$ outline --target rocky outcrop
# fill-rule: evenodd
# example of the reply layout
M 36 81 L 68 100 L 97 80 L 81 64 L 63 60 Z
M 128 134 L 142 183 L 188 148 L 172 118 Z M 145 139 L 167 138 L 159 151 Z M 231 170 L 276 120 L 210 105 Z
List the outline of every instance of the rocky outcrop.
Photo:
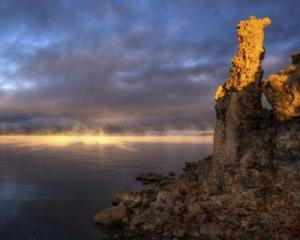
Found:
M 224 190 L 224 168 L 231 168 L 238 164 L 242 157 L 247 154 L 256 155 L 253 151 L 253 145 L 258 144 L 249 133 L 257 130 L 263 111 L 261 101 L 261 93 L 262 95 L 261 83 L 263 72 L 261 66 L 261 62 L 264 56 L 264 48 L 263 44 L 264 36 L 264 28 L 271 23 L 269 18 L 258 19 L 251 17 L 245 21 L 241 21 L 237 28 L 237 33 L 239 44 L 237 53 L 232 59 L 232 65 L 230 71 L 230 76 L 223 86 L 219 87 L 215 95 L 216 105 L 217 121 L 214 134 L 213 169 L 211 175 L 209 184 L 211 189 L 215 192 Z
M 263 83 L 264 87 L 264 92 L 268 100 L 273 107 L 276 114 L 277 120 L 283 120 L 290 119 L 296 117 L 300 117 L 300 50 L 298 53 L 292 56 L 292 61 L 293 65 L 287 68 L 282 70 L 276 74 L 272 75 L 265 79 Z
M 212 155 L 198 162 L 186 163 L 183 175 L 176 179 L 169 180 L 163 184 L 158 184 L 154 187 L 140 192 L 123 191 L 116 195 L 113 201 L 113 207 L 97 214 L 95 218 L 96 225 L 108 230 L 109 239 L 203 239 L 207 240 L 228 239 L 232 240 L 243 239 L 272 239 L 277 240 L 288 239 L 295 240 L 300 238 L 300 120 L 297 113 L 297 104 L 294 98 L 291 104 L 289 95 L 298 96 L 299 72 L 300 67 L 298 54 L 293 56 L 293 66 L 283 71 L 284 79 L 282 83 L 271 76 L 262 82 L 263 71 L 260 65 L 264 55 L 263 38 L 263 30 L 270 22 L 269 18 L 258 19 L 252 17 L 242 22 L 237 27 L 239 46 L 236 56 L 232 60 L 229 79 L 215 92 L 217 120 L 214 136 L 214 150 Z M 261 94 L 266 94 L 267 98 L 273 106 L 272 110 L 263 109 L 261 102 Z M 153 174 L 143 174 L 142 179 L 150 178 L 160 182 L 164 177 Z M 283 106 L 291 107 L 288 112 L 282 110 Z M 116 210 L 120 209 L 121 214 Z

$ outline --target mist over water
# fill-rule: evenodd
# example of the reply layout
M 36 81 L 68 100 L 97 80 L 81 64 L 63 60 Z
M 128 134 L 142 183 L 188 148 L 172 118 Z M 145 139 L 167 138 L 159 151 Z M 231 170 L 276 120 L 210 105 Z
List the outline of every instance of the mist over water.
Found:
M 42 240 L 101 239 L 101 234 L 93 227 L 93 215 L 100 210 L 110 206 L 113 195 L 120 190 L 126 188 L 137 190 L 143 187 L 134 180 L 138 173 L 152 171 L 162 173 L 174 172 L 180 173 L 185 161 L 196 161 L 211 153 L 212 135 L 207 136 L 165 136 L 131 137 L 71 136 L 0 136 L 0 239 L 11 240 L 29 239 L 36 237 Z

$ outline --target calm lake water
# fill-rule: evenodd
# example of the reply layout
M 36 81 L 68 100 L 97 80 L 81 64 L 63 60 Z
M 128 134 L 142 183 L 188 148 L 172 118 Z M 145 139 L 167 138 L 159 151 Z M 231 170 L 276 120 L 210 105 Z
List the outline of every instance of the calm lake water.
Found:
M 113 195 L 120 190 L 127 189 L 139 190 L 142 186 L 134 179 L 139 173 L 150 171 L 165 173 L 171 172 L 180 173 L 185 161 L 196 161 L 211 153 L 212 136 L 184 137 L 103 137 L 53 136 L 0 136 L 0 239 L 7 240 L 29 240 L 35 237 L 40 240 L 99 240 L 103 237 L 95 228 L 93 224 L 93 215 L 100 210 L 110 206 Z

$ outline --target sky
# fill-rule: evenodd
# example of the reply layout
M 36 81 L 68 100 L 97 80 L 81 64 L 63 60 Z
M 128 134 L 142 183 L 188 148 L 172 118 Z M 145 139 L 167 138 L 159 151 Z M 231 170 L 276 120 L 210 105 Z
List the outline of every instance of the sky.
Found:
M 290 64 L 290 55 L 300 47 L 299 38 L 300 0 L 226 0 L 80 0 L 0 0 L 0 132 L 71 131 L 139 132 L 152 131 L 187 130 L 210 130 L 214 128 L 215 117 L 213 96 L 217 86 L 225 81 L 229 74 L 230 60 L 236 51 L 237 43 L 235 27 L 239 21 L 253 15 L 260 17 L 270 17 L 273 23 L 266 30 L 265 42 L 266 54 L 263 64 L 266 76 Z

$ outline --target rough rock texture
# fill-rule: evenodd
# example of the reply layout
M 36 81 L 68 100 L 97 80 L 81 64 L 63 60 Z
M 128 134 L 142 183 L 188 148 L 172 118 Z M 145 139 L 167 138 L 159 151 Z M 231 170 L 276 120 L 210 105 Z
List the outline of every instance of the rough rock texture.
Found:
M 106 209 L 100 213 L 96 214 L 94 218 L 95 223 L 96 222 L 101 222 L 103 226 L 104 225 L 112 226 L 116 226 L 122 223 L 123 219 L 125 219 L 127 216 L 127 208 L 122 204 L 118 205 L 118 206 Z
M 214 136 L 213 169 L 209 184 L 213 191 L 222 191 L 225 186 L 223 181 L 224 175 L 224 168 L 229 168 L 239 163 L 243 155 L 248 154 L 252 151 L 252 145 L 257 144 L 249 135 L 249 131 L 253 132 L 257 129 L 258 124 L 261 120 L 262 113 L 261 96 L 262 92 L 261 87 L 261 81 L 263 73 L 261 66 L 261 62 L 264 56 L 264 49 L 263 45 L 264 35 L 263 29 L 272 22 L 268 18 L 258 19 L 251 17 L 245 21 L 241 21 L 237 28 L 237 32 L 239 44 L 237 53 L 232 59 L 232 65 L 230 71 L 230 76 L 223 86 L 219 87 L 215 95 L 217 119 Z
M 141 182 L 145 185 L 153 184 L 162 185 L 170 182 L 174 180 L 175 180 L 175 174 L 171 172 L 166 176 L 160 174 L 149 172 L 151 173 L 142 173 L 136 177 L 136 180 Z
M 300 66 L 300 52 L 292 56 L 292 61 L 293 65 L 287 68 L 282 70 L 276 74 L 272 75 L 265 79 L 263 83 L 264 87 L 264 92 L 268 100 L 273 107 L 276 113 L 277 119 L 282 120 L 289 119 L 300 116 Z
M 263 28 L 271 23 L 268 18 L 258 19 L 252 17 L 238 24 L 239 49 L 234 59 L 233 57 L 230 77 L 223 86 L 219 87 L 216 94 L 216 103 L 217 121 L 214 138 L 214 148 L 213 155 L 195 163 L 186 163 L 183 175 L 177 179 L 141 192 L 124 191 L 117 194 L 113 201 L 114 207 L 97 214 L 95 218 L 96 225 L 106 229 L 109 239 L 206 239 L 250 240 L 254 239 L 295 240 L 300 239 L 300 120 L 297 114 L 288 115 L 288 118 L 282 117 L 282 111 L 276 106 L 286 104 L 287 98 L 282 96 L 287 95 L 285 84 L 274 88 L 278 81 L 269 78 L 262 84 L 262 75 L 261 62 L 264 54 L 263 41 Z M 264 91 L 273 107 L 272 111 L 263 109 L 261 103 L 261 97 Z M 292 79 L 297 79 L 294 74 L 300 70 L 298 54 L 293 59 L 293 69 Z M 120 208 L 122 217 L 115 209 Z

